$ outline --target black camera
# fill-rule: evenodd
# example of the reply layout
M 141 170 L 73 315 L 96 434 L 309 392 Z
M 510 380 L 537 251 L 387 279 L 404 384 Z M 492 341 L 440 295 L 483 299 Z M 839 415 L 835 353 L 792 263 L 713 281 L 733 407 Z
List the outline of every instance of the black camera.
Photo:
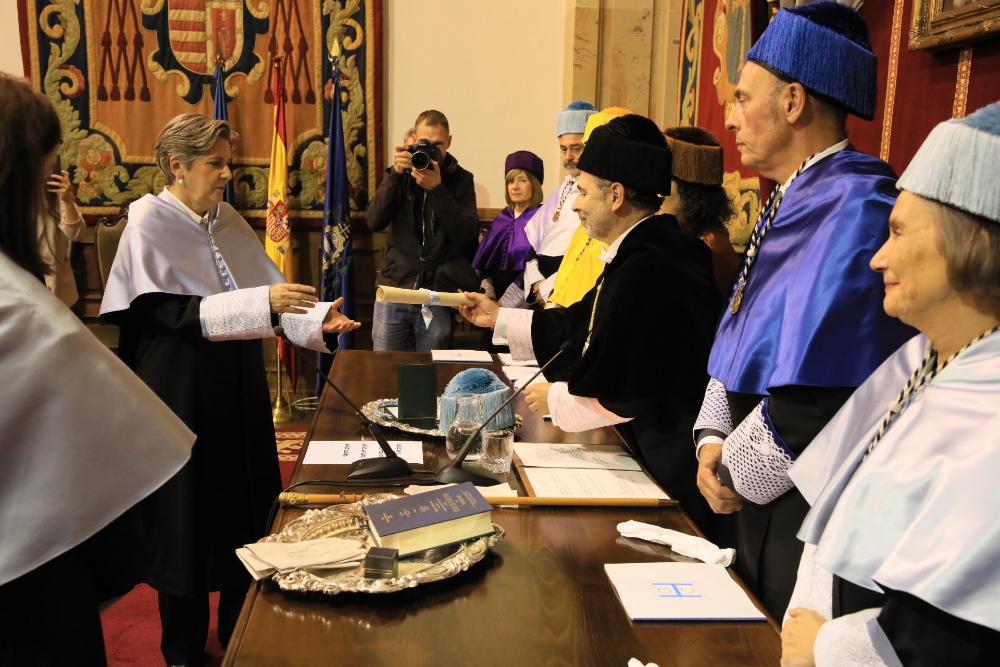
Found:
M 440 162 L 442 156 L 438 147 L 426 139 L 421 139 L 417 143 L 406 146 L 406 151 L 412 154 L 411 163 L 414 169 L 423 170 L 429 169 L 432 161 Z

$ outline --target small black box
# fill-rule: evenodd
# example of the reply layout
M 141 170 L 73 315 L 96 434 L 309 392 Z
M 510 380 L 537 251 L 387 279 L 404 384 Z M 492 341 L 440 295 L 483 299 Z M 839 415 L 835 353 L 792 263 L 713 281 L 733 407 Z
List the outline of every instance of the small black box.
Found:
M 378 547 L 373 547 L 369 549 L 364 561 L 364 576 L 367 578 L 395 578 L 398 574 L 398 566 L 399 558 L 397 549 Z

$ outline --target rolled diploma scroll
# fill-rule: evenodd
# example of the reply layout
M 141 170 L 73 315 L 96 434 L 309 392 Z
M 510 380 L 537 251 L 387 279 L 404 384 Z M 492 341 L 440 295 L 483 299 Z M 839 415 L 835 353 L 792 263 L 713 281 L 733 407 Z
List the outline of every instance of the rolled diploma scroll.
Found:
M 473 306 L 474 304 L 465 298 L 462 293 L 437 292 L 424 289 L 414 290 L 381 285 L 377 287 L 376 301 L 381 302 L 422 305 L 429 305 L 457 307 L 462 305 Z

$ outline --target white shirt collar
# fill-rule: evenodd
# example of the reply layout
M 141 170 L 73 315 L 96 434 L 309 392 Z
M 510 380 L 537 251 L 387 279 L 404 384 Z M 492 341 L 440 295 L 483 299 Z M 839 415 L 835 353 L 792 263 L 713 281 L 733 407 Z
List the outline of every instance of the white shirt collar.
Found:
M 604 262 L 610 264 L 615 258 L 622 242 L 629 233 L 639 224 L 650 218 L 656 214 L 651 214 L 639 220 L 631 226 L 610 244 L 606 250 L 599 256 L 599 259 Z
M 849 139 L 845 139 L 813 155 L 806 163 L 803 172 L 821 160 L 829 156 L 846 148 L 849 144 Z M 788 188 L 795 176 L 795 172 L 778 188 L 782 191 Z
M 187 214 L 195 223 L 202 227 L 207 228 L 212 217 L 213 209 L 209 209 L 203 217 L 199 215 L 165 187 L 164 187 L 159 196 L 179 208 L 183 212 Z

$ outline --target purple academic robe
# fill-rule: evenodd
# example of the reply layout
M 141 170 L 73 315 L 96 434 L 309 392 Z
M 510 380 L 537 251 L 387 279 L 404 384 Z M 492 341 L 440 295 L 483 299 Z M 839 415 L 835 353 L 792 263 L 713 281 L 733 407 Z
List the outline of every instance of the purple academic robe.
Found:
M 487 234 L 479 246 L 473 260 L 473 265 L 483 277 L 492 278 L 499 297 L 510 283 L 516 281 L 519 287 L 524 287 L 521 283 L 527 255 L 532 249 L 525 233 L 525 226 L 539 207 L 535 206 L 527 209 L 515 218 L 512 209 L 505 207 L 493 221 Z

